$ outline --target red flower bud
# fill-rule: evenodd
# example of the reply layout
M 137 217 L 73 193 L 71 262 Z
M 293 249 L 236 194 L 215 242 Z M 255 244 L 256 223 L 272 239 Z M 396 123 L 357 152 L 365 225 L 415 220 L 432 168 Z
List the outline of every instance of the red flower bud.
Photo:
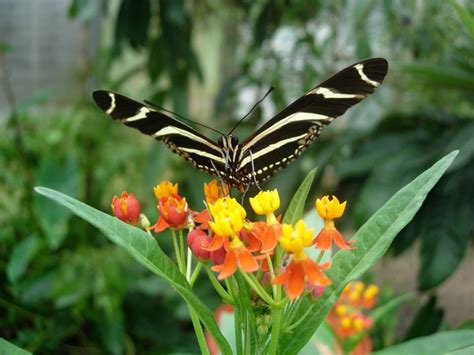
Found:
M 212 238 L 205 233 L 205 232 L 200 229 L 193 229 L 188 235 L 187 242 L 188 246 L 196 257 L 203 260 L 209 260 L 210 256 L 210 252 L 206 249 L 209 245 L 212 239 Z
M 123 222 L 135 225 L 138 223 L 141 211 L 140 205 L 133 195 L 128 193 L 124 191 L 120 198 L 114 195 L 111 206 L 114 215 Z

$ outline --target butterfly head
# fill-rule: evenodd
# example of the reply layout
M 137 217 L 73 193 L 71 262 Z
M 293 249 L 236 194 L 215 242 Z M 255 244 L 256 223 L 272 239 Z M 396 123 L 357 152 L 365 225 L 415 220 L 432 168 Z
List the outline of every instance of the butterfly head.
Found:
M 223 148 L 223 150 L 228 150 L 232 151 L 236 150 L 236 149 L 239 144 L 239 138 L 231 134 L 227 134 L 229 135 L 223 135 L 219 138 L 218 142 L 219 146 Z

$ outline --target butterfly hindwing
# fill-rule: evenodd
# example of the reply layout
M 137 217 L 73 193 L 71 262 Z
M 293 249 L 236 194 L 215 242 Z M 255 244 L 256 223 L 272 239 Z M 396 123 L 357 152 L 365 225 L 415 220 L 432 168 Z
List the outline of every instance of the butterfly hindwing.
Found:
M 93 98 L 97 105 L 107 114 L 115 120 L 164 142 L 170 150 L 191 162 L 195 167 L 199 169 L 215 175 L 222 175 L 225 171 L 224 162 L 221 148 L 215 143 L 189 126 L 173 118 L 166 115 L 143 103 L 134 100 L 120 94 L 104 90 L 98 90 L 93 92 Z
M 384 58 L 373 58 L 356 63 L 337 73 L 295 101 L 267 122 L 242 143 L 240 169 L 247 175 L 255 174 L 255 181 L 262 182 L 294 160 L 320 135 L 322 128 L 330 123 L 337 117 L 372 93 L 382 82 L 387 72 L 388 64 Z

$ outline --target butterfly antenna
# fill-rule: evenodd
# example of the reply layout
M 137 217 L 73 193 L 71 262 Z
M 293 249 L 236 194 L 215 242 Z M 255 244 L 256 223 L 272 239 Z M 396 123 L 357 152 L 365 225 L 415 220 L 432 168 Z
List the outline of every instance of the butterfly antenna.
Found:
M 154 107 L 155 108 L 160 110 L 171 114 L 176 116 L 185 121 L 208 129 L 217 133 L 221 135 L 225 135 L 225 134 L 213 128 L 195 121 L 189 119 L 179 114 L 165 108 L 159 106 L 147 100 L 144 100 L 145 103 Z
M 260 103 L 274 90 L 275 86 L 273 84 L 268 90 L 264 96 L 258 101 L 256 102 L 245 116 L 241 118 L 228 134 L 229 135 L 245 120 Z

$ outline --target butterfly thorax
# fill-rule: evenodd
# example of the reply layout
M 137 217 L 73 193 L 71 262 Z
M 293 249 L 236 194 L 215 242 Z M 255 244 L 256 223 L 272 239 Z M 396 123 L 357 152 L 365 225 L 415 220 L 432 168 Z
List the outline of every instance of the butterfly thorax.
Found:
M 242 157 L 242 146 L 239 142 L 239 138 L 231 134 L 227 135 L 223 135 L 219 138 L 218 143 L 220 147 L 222 152 L 222 156 L 224 163 L 224 167 L 225 171 L 220 174 L 223 179 L 231 186 L 234 186 L 242 190 L 241 186 L 243 177 L 240 169 L 240 165 Z

